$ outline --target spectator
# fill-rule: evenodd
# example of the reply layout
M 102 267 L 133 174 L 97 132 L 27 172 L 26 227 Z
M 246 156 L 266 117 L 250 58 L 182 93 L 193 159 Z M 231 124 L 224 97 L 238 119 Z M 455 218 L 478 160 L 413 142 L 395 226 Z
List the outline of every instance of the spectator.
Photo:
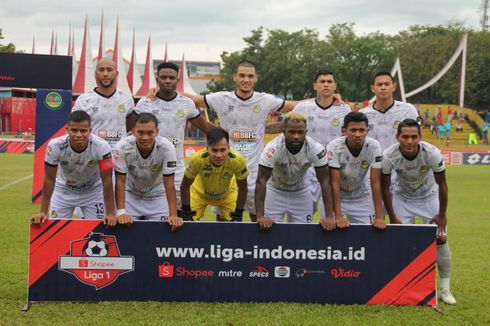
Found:
M 482 131 L 482 138 L 483 144 L 488 145 L 488 130 L 490 125 L 489 121 L 484 121 Z
M 438 127 L 438 139 L 442 139 L 444 138 L 445 126 L 443 124 L 439 124 Z
M 478 144 L 476 133 L 473 131 L 469 133 L 468 138 L 468 144 L 476 144 L 474 145 Z
M 456 127 L 456 132 L 463 132 L 463 127 L 460 121 L 458 121 Z
M 449 106 L 448 108 L 447 115 L 447 121 L 450 121 L 448 122 L 452 121 L 454 114 L 454 113 L 453 109 Z

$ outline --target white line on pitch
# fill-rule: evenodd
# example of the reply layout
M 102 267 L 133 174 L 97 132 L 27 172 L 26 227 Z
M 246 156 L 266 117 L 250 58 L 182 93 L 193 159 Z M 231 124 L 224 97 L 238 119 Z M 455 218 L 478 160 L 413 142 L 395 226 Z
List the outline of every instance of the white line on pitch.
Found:
M 9 188 L 9 187 L 24 181 L 29 179 L 32 178 L 33 174 L 26 176 L 4 185 L 0 187 L 0 191 Z

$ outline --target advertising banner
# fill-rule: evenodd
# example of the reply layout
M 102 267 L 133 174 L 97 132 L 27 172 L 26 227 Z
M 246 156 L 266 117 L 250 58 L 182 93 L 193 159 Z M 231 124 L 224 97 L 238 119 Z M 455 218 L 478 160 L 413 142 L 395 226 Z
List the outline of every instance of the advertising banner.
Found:
M 100 220 L 49 220 L 41 227 L 31 227 L 30 234 L 29 278 L 28 301 L 101 301 L 105 300 L 136 301 L 277 302 L 275 301 L 349 304 L 376 304 L 431 305 L 436 304 L 435 285 L 436 227 L 432 225 L 393 225 L 382 231 L 367 225 L 352 225 L 349 229 L 326 232 L 318 225 L 304 224 L 275 224 L 270 232 L 261 231 L 255 223 L 189 222 L 173 233 L 165 222 L 138 221 L 129 227 L 106 228 Z
M 48 142 L 52 139 L 64 135 L 68 116 L 71 111 L 71 107 L 72 95 L 71 91 L 63 90 L 38 89 L 36 99 L 36 130 L 34 160 L 32 198 L 32 202 L 40 202 L 41 197 L 44 173 L 44 160 Z

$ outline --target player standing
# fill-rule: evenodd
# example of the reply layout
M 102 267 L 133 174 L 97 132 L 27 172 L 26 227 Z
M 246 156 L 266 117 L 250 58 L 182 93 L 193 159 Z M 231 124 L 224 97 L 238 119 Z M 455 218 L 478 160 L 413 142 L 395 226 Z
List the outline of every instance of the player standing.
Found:
M 113 148 L 120 139 L 127 134 L 126 121 L 134 109 L 134 102 L 132 96 L 116 89 L 116 83 L 118 72 L 115 64 L 111 59 L 103 58 L 98 61 L 96 68 L 95 76 L 97 87 L 93 90 L 79 96 L 74 105 L 73 111 L 81 110 L 87 112 L 91 118 L 92 122 L 92 133 L 106 140 Z
M 156 101 L 146 97 L 141 99 L 138 103 L 135 110 L 135 114 L 148 113 L 153 114 L 158 120 L 160 127 L 159 132 L 160 136 L 167 138 L 175 147 L 177 155 L 177 166 L 174 178 L 175 186 L 177 193 L 177 207 L 180 207 L 180 188 L 185 169 L 184 152 L 184 140 L 187 121 L 189 121 L 196 127 L 200 129 L 205 133 L 217 126 L 205 120 L 191 99 L 177 93 L 176 90 L 178 80 L 179 67 L 173 63 L 167 62 L 163 62 L 157 68 L 157 79 L 159 90 L 156 96 Z
M 382 176 L 382 190 L 385 206 L 392 223 L 413 223 L 416 216 L 420 216 L 426 224 L 431 223 L 437 224 L 437 262 L 440 279 L 440 288 L 438 294 L 442 301 L 448 304 L 455 304 L 456 301 L 450 290 L 451 254 L 449 247 L 446 241 L 446 232 L 447 218 L 446 213 L 448 202 L 448 189 L 446 181 L 444 160 L 439 150 L 434 146 L 421 140 L 421 129 L 417 121 L 413 119 L 406 119 L 398 125 L 396 138 L 399 142 L 387 148 L 383 153 Z M 391 176 L 392 171 L 397 171 L 395 180 L 390 193 Z
M 221 219 L 225 221 L 242 221 L 244 206 L 247 195 L 247 178 L 249 174 L 245 160 L 238 152 L 229 149 L 229 135 L 223 128 L 215 128 L 207 133 L 207 148 L 194 153 L 188 162 L 184 177 L 182 183 L 181 189 L 182 199 L 182 216 L 186 219 L 191 220 L 194 213 L 198 221 L 203 215 L 205 208 L 209 205 L 219 208 Z M 234 178 L 238 187 L 237 191 Z
M 91 133 L 91 121 L 89 115 L 82 111 L 75 111 L 68 116 L 67 135 L 55 138 L 48 142 L 45 159 L 45 171 L 40 212 L 31 218 L 32 224 L 42 224 L 48 217 L 48 208 L 51 203 L 51 211 L 49 215 L 52 218 L 71 218 L 76 206 L 80 207 L 85 217 L 93 219 L 103 219 L 105 224 L 113 227 L 117 221 L 115 216 L 113 187 L 112 182 L 112 168 L 111 149 L 107 142 Z M 58 165 L 61 171 L 57 177 Z
M 396 84 L 392 76 L 389 72 L 380 72 L 376 73 L 371 86 L 371 91 L 376 95 L 376 100 L 372 105 L 360 110 L 367 116 L 369 123 L 369 136 L 380 142 L 383 150 L 396 142 L 396 136 L 398 124 L 405 119 L 412 119 L 416 120 L 418 116 L 418 112 L 414 106 L 405 102 L 395 101 L 393 95 L 396 89 Z
M 366 116 L 359 112 L 351 112 L 345 116 L 342 129 L 344 136 L 335 139 L 328 144 L 327 152 L 335 217 L 346 215 L 351 223 L 373 224 L 376 228 L 386 228 L 383 212 L 381 188 L 380 184 L 381 178 L 381 170 L 382 154 L 379 142 L 367 136 L 368 130 L 368 121 Z
M 118 221 L 122 224 L 131 224 L 133 219 L 160 220 L 167 220 L 174 230 L 182 225 L 182 219 L 177 217 L 176 194 L 174 182 L 174 174 L 177 162 L 175 148 L 166 138 L 158 135 L 158 119 L 149 113 L 143 113 L 137 116 L 135 125 L 132 131 L 132 135 L 120 140 L 113 153 L 115 162 L 116 182 L 116 200 Z M 167 199 L 165 202 L 164 191 Z
M 268 114 L 274 111 L 280 111 L 287 112 L 293 109 L 298 102 L 294 101 L 285 101 L 270 94 L 253 91 L 258 78 L 255 64 L 247 60 L 243 60 L 237 66 L 233 76 L 236 86 L 235 91 L 224 91 L 201 96 L 191 96 L 198 107 L 205 107 L 213 109 L 217 114 L 221 127 L 230 134 L 230 148 L 240 153 L 246 160 L 250 175 L 248 179 L 248 193 L 245 208 L 250 214 L 251 220 L 255 221 L 254 191 L 258 168 L 259 155 L 264 147 L 264 140 L 265 126 Z

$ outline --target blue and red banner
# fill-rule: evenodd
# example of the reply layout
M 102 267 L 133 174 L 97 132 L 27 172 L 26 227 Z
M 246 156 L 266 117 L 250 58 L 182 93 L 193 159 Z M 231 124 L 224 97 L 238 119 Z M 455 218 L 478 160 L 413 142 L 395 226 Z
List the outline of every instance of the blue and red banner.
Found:
M 17 154 L 32 154 L 34 151 L 34 141 L 32 140 L 26 140 L 6 139 L 0 139 L 0 153 Z
M 43 227 L 31 227 L 28 301 L 100 301 L 104 300 L 133 301 L 205 301 L 216 302 L 237 301 L 272 302 L 276 301 L 351 304 L 432 305 L 436 303 L 435 281 L 436 227 L 432 225 L 393 225 L 382 231 L 366 225 L 353 225 L 347 230 L 324 231 L 317 225 L 275 224 L 270 232 L 262 232 L 255 223 L 223 223 L 189 222 L 173 233 L 167 223 L 147 221 L 136 222 L 130 227 L 107 228 L 98 220 L 48 220 Z
M 36 133 L 34 159 L 33 185 L 32 194 L 32 202 L 36 203 L 40 202 L 44 175 L 44 164 L 45 154 L 49 140 L 61 136 L 66 133 L 65 129 L 68 115 L 71 111 L 72 103 L 72 95 L 71 91 L 63 90 L 58 90 L 38 89 L 36 97 Z

